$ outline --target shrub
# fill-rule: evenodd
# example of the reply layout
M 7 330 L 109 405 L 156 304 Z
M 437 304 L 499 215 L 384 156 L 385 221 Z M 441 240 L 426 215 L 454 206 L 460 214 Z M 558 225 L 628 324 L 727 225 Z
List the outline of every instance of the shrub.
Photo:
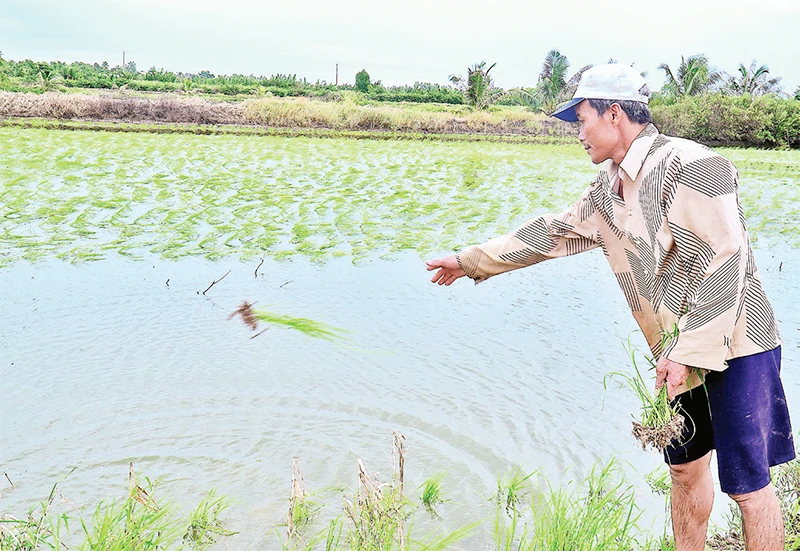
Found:
M 366 70 L 363 69 L 357 73 L 355 77 L 355 88 L 359 91 L 365 93 L 368 91 L 370 84 L 370 77 Z
M 800 101 L 793 99 L 784 100 L 770 95 L 754 97 L 748 95 L 731 96 L 719 93 L 699 96 L 686 97 L 672 104 L 652 105 L 654 123 L 666 134 L 687 138 L 709 144 L 723 144 L 765 147 L 800 147 Z

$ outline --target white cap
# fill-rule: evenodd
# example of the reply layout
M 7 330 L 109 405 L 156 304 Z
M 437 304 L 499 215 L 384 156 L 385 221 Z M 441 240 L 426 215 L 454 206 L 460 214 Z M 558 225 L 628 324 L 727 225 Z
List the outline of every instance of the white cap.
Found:
M 648 103 L 649 99 L 649 90 L 643 77 L 632 67 L 622 64 L 605 64 L 591 67 L 583 73 L 580 82 L 572 99 L 550 115 L 566 121 L 573 122 L 577 121 L 575 107 L 585 99 L 627 100 Z

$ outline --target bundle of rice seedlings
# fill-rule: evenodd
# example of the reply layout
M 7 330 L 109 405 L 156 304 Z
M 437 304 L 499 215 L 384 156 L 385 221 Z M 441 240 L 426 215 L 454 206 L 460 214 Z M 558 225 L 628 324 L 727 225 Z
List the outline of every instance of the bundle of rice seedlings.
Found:
M 259 322 L 275 325 L 279 325 L 299 331 L 311 337 L 333 340 L 344 338 L 345 330 L 306 318 L 277 314 L 261 309 L 253 309 L 254 304 L 244 300 L 238 308 L 229 315 L 228 320 L 239 315 L 243 322 L 254 331 L 259 328 Z M 268 326 L 255 336 L 269 328 Z
M 634 392 L 640 400 L 642 407 L 639 419 L 632 422 L 632 434 L 641 445 L 643 450 L 649 447 L 661 451 L 673 442 L 680 443 L 682 439 L 682 434 L 685 424 L 685 419 L 681 412 L 679 403 L 672 404 L 668 397 L 666 384 L 662 387 L 656 395 L 651 394 L 648 383 L 643 378 L 636 360 L 636 352 L 629 341 L 627 347 L 634 369 L 634 374 L 619 372 L 611 373 L 606 380 L 616 376 L 621 377 Z M 654 369 L 655 361 L 649 357 L 645 357 Z

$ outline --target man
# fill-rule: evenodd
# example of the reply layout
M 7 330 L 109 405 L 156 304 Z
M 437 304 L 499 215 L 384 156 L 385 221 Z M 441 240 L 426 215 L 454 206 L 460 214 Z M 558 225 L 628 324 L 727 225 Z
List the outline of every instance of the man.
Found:
M 427 262 L 434 283 L 445 286 L 466 275 L 479 283 L 496 274 L 600 247 L 608 260 L 634 316 L 656 359 L 656 392 L 666 383 L 669 398 L 679 400 L 687 418 L 683 437 L 663 451 L 672 477 L 671 505 L 676 551 L 703 551 L 714 492 L 710 468 L 711 450 L 716 448 L 721 489 L 741 507 L 747 551 L 784 549 L 784 531 L 781 513 L 768 468 L 794 458 L 792 434 L 780 377 L 780 339 L 773 312 L 760 283 L 738 197 L 738 174 L 729 161 L 700 144 L 660 134 L 650 120 L 648 87 L 638 72 L 623 64 L 606 64 L 585 71 L 573 99 L 553 114 L 563 120 L 580 122 L 579 138 L 594 164 L 605 162 L 597 177 L 573 206 L 560 214 L 539 216 L 510 234 L 468 248 L 455 255 Z M 662 344 L 662 336 L 676 332 L 676 336 Z

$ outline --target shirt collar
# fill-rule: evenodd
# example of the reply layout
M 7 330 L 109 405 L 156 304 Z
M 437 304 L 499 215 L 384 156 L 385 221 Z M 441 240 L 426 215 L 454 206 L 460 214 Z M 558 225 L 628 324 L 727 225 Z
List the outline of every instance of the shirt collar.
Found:
M 606 168 L 610 182 L 618 174 L 620 167 L 631 181 L 635 181 L 655 139 L 659 132 L 652 123 L 649 123 L 634 140 L 628 150 L 625 156 L 619 165 L 611 161 Z

